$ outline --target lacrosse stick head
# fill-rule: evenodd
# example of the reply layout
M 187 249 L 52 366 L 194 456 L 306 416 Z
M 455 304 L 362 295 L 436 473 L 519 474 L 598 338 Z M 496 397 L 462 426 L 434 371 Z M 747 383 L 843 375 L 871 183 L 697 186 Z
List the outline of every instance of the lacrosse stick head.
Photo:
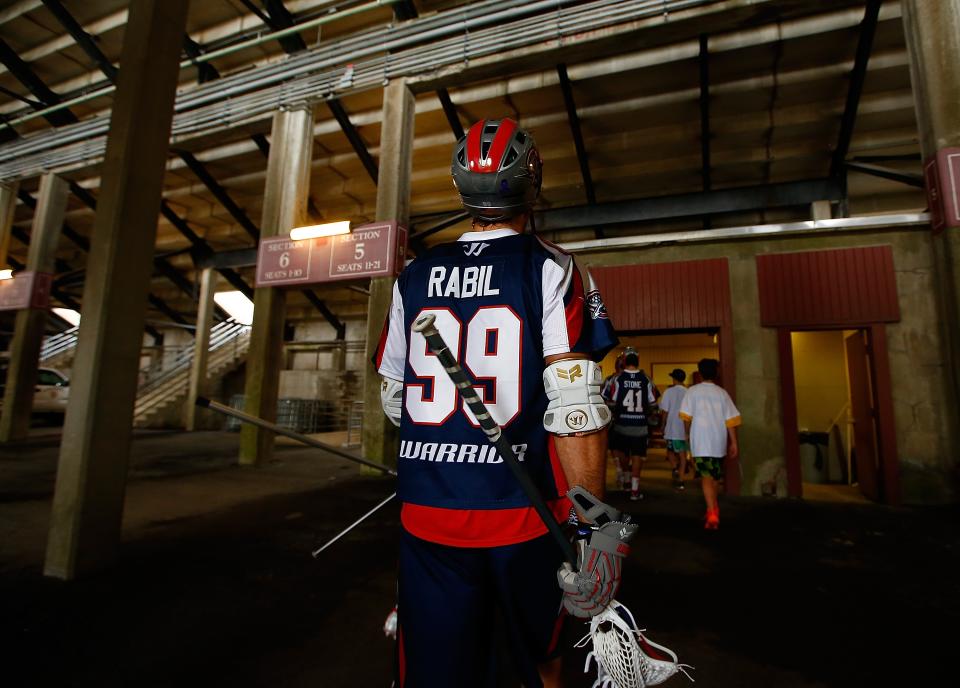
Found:
M 631 612 L 617 601 L 613 601 L 606 609 L 590 620 L 590 632 L 583 642 L 591 638 L 593 646 L 587 660 L 587 671 L 592 657 L 598 664 L 598 678 L 592 688 L 641 688 L 660 684 L 679 672 L 692 679 L 686 671 L 686 666 L 678 663 L 676 654 L 667 648 L 650 641 L 638 627 Z

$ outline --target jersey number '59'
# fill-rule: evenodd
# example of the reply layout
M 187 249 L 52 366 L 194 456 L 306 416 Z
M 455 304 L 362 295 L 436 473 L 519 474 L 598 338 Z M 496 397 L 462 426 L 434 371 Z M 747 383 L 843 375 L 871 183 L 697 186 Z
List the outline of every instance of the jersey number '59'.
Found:
M 414 322 L 427 312 L 436 316 L 435 325 L 453 355 L 473 379 L 481 384 L 474 386 L 495 421 L 502 426 L 508 425 L 519 413 L 521 396 L 522 320 L 509 306 L 487 306 L 479 308 L 465 326 L 448 308 L 425 308 L 418 313 Z M 479 426 L 465 402 L 460 401 L 458 392 L 437 358 L 429 349 L 424 336 L 410 329 L 409 364 L 417 378 L 431 381 L 427 384 L 411 383 L 407 385 L 405 407 L 410 418 L 415 424 L 440 425 L 446 421 L 460 408 L 473 426 Z

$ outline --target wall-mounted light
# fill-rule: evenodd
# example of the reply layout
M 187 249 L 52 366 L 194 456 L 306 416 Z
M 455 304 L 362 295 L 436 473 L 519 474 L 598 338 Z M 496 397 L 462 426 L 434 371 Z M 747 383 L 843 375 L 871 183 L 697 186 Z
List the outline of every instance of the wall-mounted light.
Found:
M 13 269 L 4 269 L 0 271 L 0 280 L 8 280 L 13 279 Z
M 295 241 L 325 237 L 346 234 L 350 232 L 350 221 L 339 221 L 329 223 L 298 227 L 291 230 L 290 234 L 290 238 Z

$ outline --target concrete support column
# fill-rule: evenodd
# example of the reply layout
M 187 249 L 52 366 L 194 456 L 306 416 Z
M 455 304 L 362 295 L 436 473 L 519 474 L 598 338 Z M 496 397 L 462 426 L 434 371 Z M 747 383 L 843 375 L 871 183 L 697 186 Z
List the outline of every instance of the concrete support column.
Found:
M 193 431 L 197 429 L 198 409 L 195 402 L 198 397 L 209 395 L 207 374 L 209 353 L 210 333 L 213 324 L 214 302 L 214 295 L 216 291 L 217 273 L 211 268 L 204 268 L 200 274 L 200 294 L 195 334 L 194 353 L 190 374 L 188 395 L 184 411 L 186 431 Z
M 14 333 L 10 348 L 11 354 L 4 397 L 3 413 L 0 417 L 0 443 L 26 438 L 28 433 L 37 376 L 38 361 L 47 319 L 47 309 L 31 309 L 17 311 Z M 66 180 L 48 172 L 41 180 L 37 207 L 32 226 L 26 268 L 31 271 L 55 273 L 55 254 L 65 214 L 69 187 Z
M 8 266 L 7 259 L 19 185 L 18 182 L 0 184 L 0 270 Z
M 63 432 L 45 565 L 46 575 L 66 580 L 111 565 L 119 546 L 133 412 L 161 194 L 186 17 L 189 0 L 139 0 L 130 5 L 120 61 L 120 69 L 101 177 L 101 190 L 92 235 L 83 300 L 84 311 L 75 360 L 70 399 Z
M 911 79 L 923 157 L 927 161 L 943 148 L 960 146 L 960 15 L 960 3 L 923 0 L 902 0 L 903 21 L 910 63 Z M 955 446 L 960 439 L 960 329 L 956 326 L 960 319 L 960 228 L 951 228 L 933 239 L 935 270 L 941 335 L 946 343 L 946 370 L 948 427 L 944 428 L 948 446 Z M 946 480 L 951 478 L 956 468 L 956 458 L 944 466 Z
M 312 108 L 305 106 L 275 113 L 272 125 L 271 145 L 267 168 L 261 229 L 261 238 L 288 235 L 293 227 L 303 224 L 306 220 L 312 155 L 314 116 Z M 270 421 L 276 420 L 280 371 L 283 365 L 283 331 L 286 308 L 286 292 L 279 288 L 256 288 L 254 299 L 255 309 L 246 366 L 245 408 L 247 412 Z M 260 465 L 269 460 L 273 451 L 274 433 L 245 424 L 241 428 L 240 453 L 239 460 L 242 465 Z
M 415 98 L 403 80 L 398 79 L 389 83 L 384 90 L 381 126 L 381 135 L 376 220 L 381 221 L 395 220 L 402 225 L 409 225 L 409 216 L 415 107 Z M 383 413 L 380 402 L 380 378 L 369 362 L 378 344 L 382 327 L 390 307 L 394 280 L 390 278 L 371 279 L 368 307 L 368 322 L 366 342 L 366 364 L 363 391 L 364 409 L 363 432 L 363 454 L 368 459 L 396 466 L 398 433 Z
M 761 327 L 759 288 L 755 258 L 749 254 L 730 258 L 729 264 L 737 397 L 736 402 L 742 416 L 750 421 L 742 426 L 739 437 L 741 477 L 741 495 L 760 495 L 759 476 L 774 473 L 786 461 L 780 405 L 779 364 L 777 330 Z

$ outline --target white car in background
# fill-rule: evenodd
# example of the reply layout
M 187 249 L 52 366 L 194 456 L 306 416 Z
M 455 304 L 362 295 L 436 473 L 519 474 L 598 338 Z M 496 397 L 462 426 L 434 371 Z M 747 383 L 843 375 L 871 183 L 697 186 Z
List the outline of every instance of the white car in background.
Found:
M 38 368 L 37 380 L 34 389 L 33 412 L 39 414 L 65 414 L 69 396 L 69 379 L 62 373 L 54 368 Z M 0 408 L 2 408 L 7 372 L 7 361 L 3 360 L 0 364 Z

